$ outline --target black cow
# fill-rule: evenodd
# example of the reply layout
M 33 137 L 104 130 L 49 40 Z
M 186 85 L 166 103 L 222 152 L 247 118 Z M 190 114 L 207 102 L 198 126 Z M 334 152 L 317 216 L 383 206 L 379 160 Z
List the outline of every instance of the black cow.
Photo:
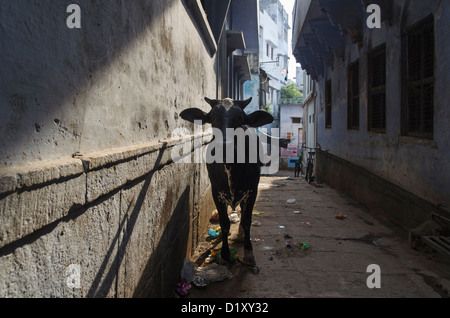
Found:
M 252 250 L 252 245 L 250 239 L 250 231 L 253 208 L 256 200 L 262 163 L 257 155 L 257 160 L 249 160 L 250 151 L 249 142 L 256 140 L 258 154 L 260 145 L 259 138 L 248 138 L 245 147 L 245 161 L 237 161 L 237 157 L 242 156 L 242 148 L 238 148 L 238 143 L 233 141 L 227 132 L 227 128 L 235 129 L 240 128 L 244 130 L 250 135 L 256 136 L 255 132 L 246 131 L 250 127 L 260 127 L 273 122 L 274 118 L 268 113 L 264 111 L 257 111 L 247 115 L 244 111 L 245 107 L 251 102 L 251 98 L 244 101 L 234 101 L 228 98 L 221 100 L 212 100 L 205 98 L 212 108 L 210 112 L 206 113 L 197 108 L 191 108 L 183 111 L 180 116 L 189 122 L 199 121 L 203 124 L 209 123 L 222 133 L 223 140 L 213 140 L 208 147 L 223 146 L 223 158 L 226 159 L 229 152 L 233 150 L 234 163 L 227 161 L 207 163 L 208 172 L 212 187 L 212 193 L 219 215 L 220 224 L 222 231 L 222 244 L 221 257 L 230 263 L 230 255 L 228 243 L 228 238 L 230 226 L 227 210 L 229 205 L 234 211 L 238 204 L 241 208 L 241 226 L 244 232 L 244 262 L 256 265 Z M 214 153 L 214 149 L 208 148 Z

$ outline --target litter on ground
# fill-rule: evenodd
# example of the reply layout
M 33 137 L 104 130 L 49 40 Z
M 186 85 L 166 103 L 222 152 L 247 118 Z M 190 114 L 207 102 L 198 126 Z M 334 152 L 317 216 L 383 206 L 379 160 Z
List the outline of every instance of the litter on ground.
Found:
M 334 218 L 342 220 L 346 218 L 346 215 L 345 215 L 341 213 L 340 213 Z
M 252 212 L 252 215 L 260 215 L 264 214 L 264 212 L 255 210 Z

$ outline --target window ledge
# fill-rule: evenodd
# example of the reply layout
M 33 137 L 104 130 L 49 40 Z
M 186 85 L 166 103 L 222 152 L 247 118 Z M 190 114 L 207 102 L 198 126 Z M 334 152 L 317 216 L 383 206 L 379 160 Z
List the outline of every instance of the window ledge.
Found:
M 400 136 L 399 138 L 399 142 L 402 144 L 411 144 L 421 146 L 426 146 L 430 147 L 434 149 L 438 149 L 438 147 L 435 141 L 434 140 L 416 137 L 410 136 Z

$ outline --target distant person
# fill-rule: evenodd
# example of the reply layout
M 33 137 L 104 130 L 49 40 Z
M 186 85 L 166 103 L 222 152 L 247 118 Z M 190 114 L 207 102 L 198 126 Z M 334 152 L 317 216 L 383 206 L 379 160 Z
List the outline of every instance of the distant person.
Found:
M 299 157 L 297 161 L 295 163 L 295 172 L 294 176 L 297 177 L 299 177 L 301 173 L 302 158 L 303 156 L 302 152 L 301 152 Z

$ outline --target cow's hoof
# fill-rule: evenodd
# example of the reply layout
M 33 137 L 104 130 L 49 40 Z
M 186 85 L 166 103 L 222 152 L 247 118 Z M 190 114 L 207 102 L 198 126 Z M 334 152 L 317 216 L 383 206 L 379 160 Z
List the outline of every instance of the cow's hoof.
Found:
M 220 265 L 229 266 L 231 262 L 228 260 L 226 260 L 222 258 L 220 259 L 219 259 L 217 263 L 219 264 L 217 265 Z
M 243 261 L 247 264 L 249 264 L 253 266 L 256 266 L 256 262 L 254 257 L 252 251 L 244 250 L 244 259 Z
M 220 255 L 219 264 L 222 265 L 230 264 L 231 263 L 230 252 L 229 250 L 225 250 L 222 248 L 220 252 L 221 252 Z

